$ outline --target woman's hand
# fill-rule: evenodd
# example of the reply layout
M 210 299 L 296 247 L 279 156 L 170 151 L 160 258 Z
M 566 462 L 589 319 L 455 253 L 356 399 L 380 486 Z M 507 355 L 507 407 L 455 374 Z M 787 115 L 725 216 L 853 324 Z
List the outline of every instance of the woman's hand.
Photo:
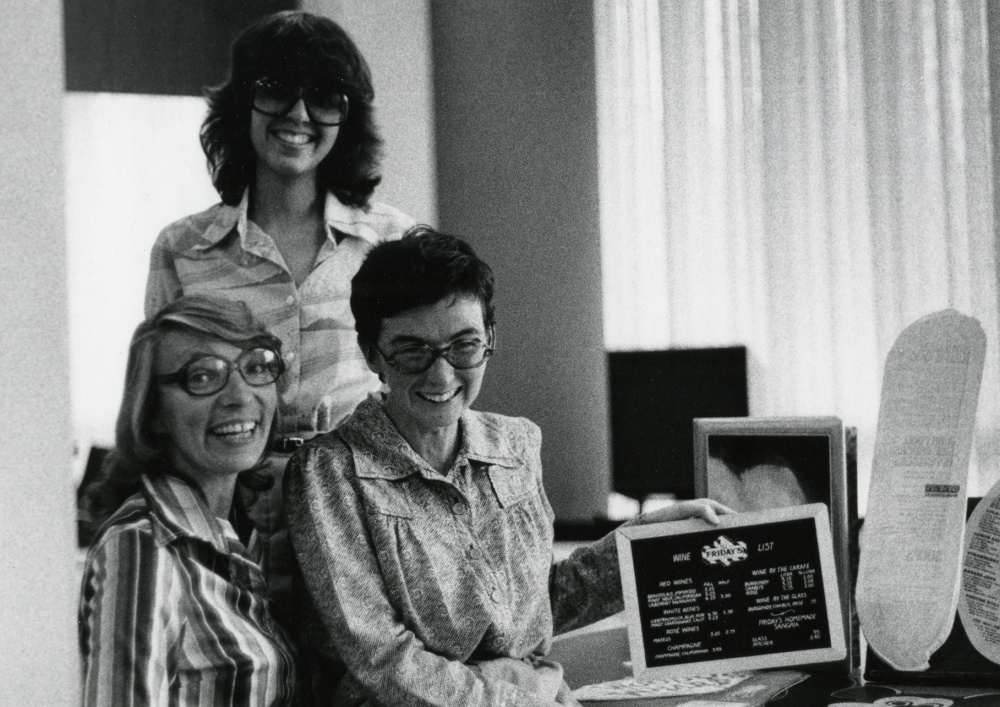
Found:
M 691 518 L 700 518 L 714 525 L 719 525 L 719 516 L 736 512 L 734 510 L 714 500 L 704 498 L 677 502 L 665 507 L 637 516 L 623 525 L 630 526 L 662 522 L 684 520 Z

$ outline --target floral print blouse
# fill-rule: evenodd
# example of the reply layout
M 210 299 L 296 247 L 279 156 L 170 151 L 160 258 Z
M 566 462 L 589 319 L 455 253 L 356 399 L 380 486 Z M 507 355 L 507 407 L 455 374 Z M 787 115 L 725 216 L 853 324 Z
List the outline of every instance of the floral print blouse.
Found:
M 515 660 L 537 671 L 542 682 L 554 665 L 545 660 L 553 635 L 597 620 L 623 609 L 615 544 L 612 536 L 576 551 L 565 561 L 552 564 L 553 514 L 542 485 L 539 428 L 527 419 L 468 411 L 460 419 L 460 452 L 445 476 L 432 469 L 406 442 L 385 413 L 379 398 L 367 398 L 340 428 L 303 447 L 293 457 L 288 470 L 288 510 L 293 543 L 305 583 L 325 635 L 317 642 L 333 646 L 349 672 L 336 691 L 334 705 L 518 705 L 553 705 L 553 700 L 524 687 L 532 682 L 501 679 L 489 664 Z M 560 704 L 575 704 L 562 684 Z

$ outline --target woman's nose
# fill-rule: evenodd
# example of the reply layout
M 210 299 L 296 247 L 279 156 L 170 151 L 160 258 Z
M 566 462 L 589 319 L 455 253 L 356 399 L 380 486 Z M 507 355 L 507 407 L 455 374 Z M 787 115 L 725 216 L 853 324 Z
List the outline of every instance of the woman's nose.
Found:
M 293 106 L 289 110 L 286 115 L 291 118 L 306 122 L 310 120 L 303 98 L 299 98 Z
M 438 356 L 426 373 L 427 377 L 433 380 L 446 381 L 453 379 L 455 374 L 453 366 L 446 360 L 444 356 Z
M 249 385 L 238 370 L 233 370 L 226 385 L 220 392 L 220 398 L 223 403 L 237 405 L 246 403 L 252 400 L 254 396 L 254 392 L 253 387 Z

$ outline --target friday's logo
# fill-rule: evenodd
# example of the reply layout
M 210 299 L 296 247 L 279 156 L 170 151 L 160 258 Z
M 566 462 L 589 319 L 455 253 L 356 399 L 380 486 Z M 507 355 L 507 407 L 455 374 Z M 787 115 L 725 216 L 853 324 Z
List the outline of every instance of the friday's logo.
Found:
M 721 564 L 727 567 L 734 562 L 738 562 L 747 560 L 747 547 L 745 542 L 741 541 L 734 543 L 726 536 L 722 535 L 710 546 L 703 546 L 702 553 L 702 559 L 707 564 Z

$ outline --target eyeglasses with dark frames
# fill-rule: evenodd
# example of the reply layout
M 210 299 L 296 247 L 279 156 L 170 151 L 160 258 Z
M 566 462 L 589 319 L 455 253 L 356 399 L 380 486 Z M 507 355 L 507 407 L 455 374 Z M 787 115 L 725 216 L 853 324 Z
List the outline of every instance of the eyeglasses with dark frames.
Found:
M 253 109 L 263 114 L 276 117 L 286 115 L 300 99 L 304 100 L 306 111 L 311 121 L 319 125 L 328 127 L 340 125 L 345 121 L 348 113 L 349 98 L 336 84 L 301 86 L 264 77 L 253 83 L 251 94 L 251 102 Z
M 407 345 L 388 355 L 376 346 L 377 350 L 391 367 L 402 373 L 411 374 L 419 374 L 428 371 L 438 358 L 444 358 L 454 369 L 463 370 L 479 367 L 494 353 L 494 348 L 477 339 L 461 339 L 446 346 L 437 348 L 424 344 Z
M 236 368 L 248 385 L 255 387 L 261 387 L 275 383 L 285 369 L 285 364 L 277 351 L 269 348 L 258 347 L 243 351 L 234 362 L 218 356 L 206 355 L 196 357 L 188 361 L 177 372 L 155 376 L 156 382 L 165 385 L 177 384 L 191 396 L 207 396 L 221 391 L 228 385 L 232 369 Z

